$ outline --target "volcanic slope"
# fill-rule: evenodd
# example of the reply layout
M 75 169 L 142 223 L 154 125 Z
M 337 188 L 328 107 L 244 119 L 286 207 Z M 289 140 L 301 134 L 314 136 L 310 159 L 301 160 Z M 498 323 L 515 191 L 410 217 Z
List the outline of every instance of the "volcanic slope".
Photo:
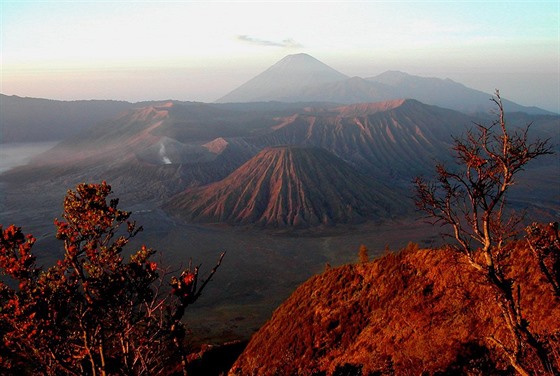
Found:
M 330 225 L 338 223 L 356 223 L 371 219 L 387 219 L 399 212 L 401 200 L 388 188 L 360 174 L 344 162 L 324 149 L 289 146 L 280 146 L 265 149 L 223 180 L 207 186 L 188 190 L 174 197 L 166 206 L 166 209 L 194 222 L 224 222 L 232 224 L 254 224 L 265 227 L 298 227 L 302 228 L 319 225 Z
M 516 373 L 508 365 L 508 357 L 494 342 L 510 344 L 513 340 L 500 311 L 495 294 L 482 275 L 475 272 L 466 260 L 450 249 L 419 250 L 408 246 L 405 251 L 388 255 L 369 263 L 343 266 L 325 271 L 302 284 L 274 313 L 271 319 L 254 335 L 243 353 L 230 371 L 230 375 L 493 375 L 512 375 Z M 556 355 L 560 349 L 560 342 L 558 336 L 560 304 L 525 241 L 520 241 L 505 261 L 508 277 L 514 278 L 522 293 L 523 319 L 529 323 L 529 327 Z M 528 365 L 541 365 L 535 355 L 526 349 L 525 357 Z M 542 369 L 531 374 L 543 374 Z
M 253 156 L 259 151 L 240 137 L 249 133 L 252 127 L 270 126 L 273 122 L 258 114 L 220 109 L 213 106 L 198 103 L 164 102 L 130 110 L 87 131 L 61 142 L 57 146 L 35 158 L 31 163 L 3 174 L 4 181 L 20 184 L 27 181 L 45 186 L 52 184 L 66 186 L 85 181 L 108 180 L 124 197 L 130 192 L 135 198 L 146 200 L 168 198 L 189 186 L 207 184 L 225 177 Z
M 442 150 L 449 150 L 452 135 L 460 134 L 475 119 L 459 112 L 423 104 L 415 100 L 400 99 L 386 102 L 357 104 L 328 109 L 309 108 L 307 112 L 301 112 L 288 117 L 279 119 L 272 132 L 249 140 L 260 147 L 289 144 L 318 147 L 326 149 L 365 173 L 377 176 L 397 178 L 409 184 L 411 178 L 418 174 L 432 172 L 435 159 L 441 159 Z

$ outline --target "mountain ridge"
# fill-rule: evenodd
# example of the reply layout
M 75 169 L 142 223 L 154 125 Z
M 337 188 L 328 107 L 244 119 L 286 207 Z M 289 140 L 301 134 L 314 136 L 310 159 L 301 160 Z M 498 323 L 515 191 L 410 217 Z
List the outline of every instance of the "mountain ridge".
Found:
M 283 118 L 278 118 L 276 125 L 272 127 L 273 131 L 251 138 L 252 142 L 260 147 L 288 144 L 297 144 L 303 146 L 324 148 L 362 172 L 375 176 L 379 179 L 389 179 L 393 184 L 395 179 L 402 180 L 403 184 L 408 184 L 413 175 L 432 171 L 434 159 L 440 150 L 447 150 L 450 145 L 452 134 L 462 133 L 467 125 L 476 119 L 456 111 L 426 105 L 411 99 L 401 99 L 387 102 L 358 104 L 320 109 L 314 108 Z
M 61 101 L 48 99 L 23 97 L 11 95 L 0 94 L 0 143 L 59 141 L 65 138 L 74 136 L 85 130 L 91 129 L 96 125 L 133 107 L 131 103 L 123 101 L 100 100 Z

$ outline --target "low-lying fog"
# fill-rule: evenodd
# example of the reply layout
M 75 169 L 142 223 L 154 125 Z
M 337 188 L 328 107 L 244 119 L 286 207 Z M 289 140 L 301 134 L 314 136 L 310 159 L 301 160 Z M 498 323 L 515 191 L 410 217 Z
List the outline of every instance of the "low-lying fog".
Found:
M 33 157 L 54 147 L 59 142 L 39 142 L 35 143 L 10 143 L 4 144 L 0 143 L 0 173 L 2 173 L 14 167 L 15 167 L 27 164 Z

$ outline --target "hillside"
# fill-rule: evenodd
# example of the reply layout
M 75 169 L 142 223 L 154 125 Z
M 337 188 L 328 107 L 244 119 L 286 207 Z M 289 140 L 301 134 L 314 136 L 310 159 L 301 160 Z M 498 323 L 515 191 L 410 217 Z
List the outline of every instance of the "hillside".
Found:
M 84 181 L 110 180 L 126 197 L 130 193 L 135 201 L 151 204 L 179 192 L 187 187 L 210 183 L 226 176 L 259 151 L 239 137 L 229 137 L 248 134 L 253 127 L 265 127 L 273 122 L 259 113 L 233 111 L 199 103 L 161 102 L 130 109 L 89 129 L 62 141 L 50 150 L 37 156 L 28 165 L 3 173 L 2 180 L 16 184 L 41 185 L 49 191 Z
M 324 149 L 289 146 L 280 146 L 265 149 L 223 180 L 208 186 L 188 190 L 171 199 L 165 206 L 169 210 L 193 222 L 223 222 L 235 224 L 255 224 L 263 226 L 280 227 L 290 226 L 301 227 L 363 222 L 368 219 L 387 219 L 401 210 L 397 196 L 388 188 L 360 174 L 344 162 Z
M 302 284 L 274 313 L 271 319 L 254 336 L 232 369 L 229 375 L 312 375 L 430 374 L 451 375 L 465 374 L 488 375 L 512 374 L 502 353 L 493 346 L 488 345 L 488 336 L 507 343 L 508 333 L 491 292 L 456 253 L 449 250 L 429 249 L 418 250 L 412 248 L 386 256 L 366 264 L 348 265 L 326 271 Z M 508 273 L 519 277 L 523 314 L 532 330 L 548 340 L 556 355 L 560 349 L 558 338 L 560 303 L 542 277 L 525 244 L 520 241 L 508 260 Z

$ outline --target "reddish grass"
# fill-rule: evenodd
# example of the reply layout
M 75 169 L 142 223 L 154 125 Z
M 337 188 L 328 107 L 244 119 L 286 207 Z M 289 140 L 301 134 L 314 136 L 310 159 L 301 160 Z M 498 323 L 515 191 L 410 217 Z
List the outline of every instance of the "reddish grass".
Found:
M 230 374 L 276 375 L 393 374 L 475 374 L 496 375 L 513 373 L 500 350 L 491 345 L 487 338 L 492 336 L 507 345 L 512 343 L 491 290 L 483 283 L 483 279 L 458 254 L 446 249 L 433 250 L 409 248 L 395 254 L 390 254 L 367 264 L 349 265 L 327 270 L 323 274 L 315 276 L 299 287 L 285 303 L 276 310 L 269 322 L 254 335 L 244 352 L 231 370 Z M 559 363 L 560 343 L 560 302 L 546 283 L 528 249 L 520 242 L 513 250 L 507 262 L 509 275 L 520 281 L 523 313 L 534 333 L 546 340 Z M 528 363 L 538 365 L 535 355 L 527 352 Z

